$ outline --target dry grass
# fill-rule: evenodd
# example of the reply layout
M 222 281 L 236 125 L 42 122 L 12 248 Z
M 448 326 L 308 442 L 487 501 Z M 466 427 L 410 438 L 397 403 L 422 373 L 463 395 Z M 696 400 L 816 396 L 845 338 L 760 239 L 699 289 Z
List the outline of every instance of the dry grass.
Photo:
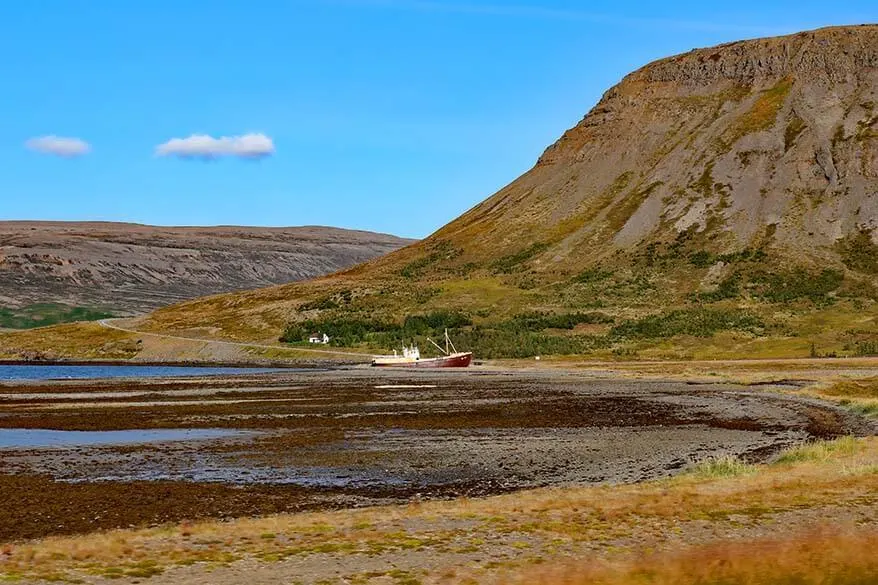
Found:
M 636 379 L 652 379 L 731 383 L 748 385 L 797 380 L 808 380 L 820 385 L 813 388 L 830 386 L 838 381 L 839 370 L 843 369 L 852 380 L 873 378 L 878 372 L 878 358 L 811 359 L 807 358 L 796 359 L 700 360 L 634 360 L 610 362 L 601 360 L 590 360 L 577 356 L 558 358 L 545 358 L 537 362 L 533 360 L 502 360 L 502 365 L 511 368 L 556 368 L 579 371 L 587 375 L 591 372 L 602 374 L 610 369 L 613 375 Z M 803 391 L 795 390 L 797 394 Z
M 552 569 L 540 568 L 523 571 L 516 575 L 503 577 L 497 581 L 504 584 L 553 585 L 677 585 L 688 584 L 713 585 L 872 585 L 878 580 L 878 531 L 866 528 L 843 532 L 829 530 L 746 542 L 718 543 L 692 548 L 680 553 L 666 553 L 601 565 L 574 563 Z
M 807 461 L 826 461 L 839 456 L 849 456 L 856 452 L 857 448 L 857 440 L 852 437 L 843 437 L 834 441 L 823 441 L 795 446 L 785 451 L 777 460 L 777 464 L 786 464 Z
M 741 529 L 742 539 L 777 534 L 772 525 L 782 516 L 785 530 L 810 526 L 815 518 L 832 527 L 838 509 L 874 515 L 878 499 L 878 439 L 844 440 L 797 451 L 782 464 L 742 468 L 736 461 L 716 462 L 673 479 L 630 485 L 541 489 L 479 500 L 418 503 L 405 506 L 207 522 L 61 538 L 6 546 L 0 555 L 0 580 L 52 576 L 71 580 L 87 575 L 161 573 L 176 565 L 202 564 L 212 568 L 248 558 L 271 564 L 320 554 L 329 568 L 340 558 L 395 558 L 407 554 L 428 555 L 439 567 L 430 575 L 458 575 L 451 580 L 433 582 L 464 582 L 471 577 L 481 584 L 503 573 L 514 583 L 580 583 L 581 567 L 562 565 L 556 579 L 532 572 L 527 560 L 559 559 L 564 555 L 615 563 L 593 575 L 596 583 L 623 583 L 621 575 L 648 575 L 644 583 L 784 583 L 788 582 L 746 580 L 763 570 L 759 560 L 745 561 L 744 546 L 711 544 Z M 818 572 L 824 561 L 852 575 L 872 567 L 857 559 L 856 548 L 874 544 L 874 535 L 855 534 L 830 556 L 818 558 L 820 535 L 789 543 L 767 539 L 762 550 L 777 552 L 777 578 L 792 578 L 788 571 L 801 561 Z M 713 573 L 702 565 L 705 558 L 725 559 Z M 473 554 L 482 561 L 472 573 Z
M 138 353 L 137 339 L 134 335 L 106 328 L 95 322 L 66 324 L 50 327 L 6 333 L 0 333 L 0 358 L 15 359 L 38 357 L 49 359 L 60 357 L 78 359 L 92 359 L 107 360 L 130 359 Z
M 878 418 L 878 377 L 869 377 L 869 378 L 837 380 L 829 384 L 819 385 L 808 389 L 807 393 L 815 397 L 834 402 L 852 411 L 870 418 Z
M 847 380 L 841 381 L 829 387 L 819 390 L 822 395 L 841 398 L 878 399 L 878 378 L 869 378 L 860 380 Z
M 756 472 L 755 466 L 748 464 L 733 456 L 725 456 L 721 457 L 708 459 L 696 465 L 689 473 L 699 477 L 708 478 L 735 477 Z

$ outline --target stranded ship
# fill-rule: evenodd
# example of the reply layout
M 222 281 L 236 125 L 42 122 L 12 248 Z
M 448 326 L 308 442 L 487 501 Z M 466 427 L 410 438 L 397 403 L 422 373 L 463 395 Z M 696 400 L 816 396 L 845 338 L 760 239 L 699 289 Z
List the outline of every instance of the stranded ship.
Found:
M 372 361 L 372 367 L 402 367 L 425 368 L 466 368 L 472 363 L 473 352 L 457 352 L 446 331 L 445 330 L 445 345 L 444 349 L 428 337 L 428 341 L 438 348 L 444 355 L 434 358 L 421 358 L 419 349 L 416 345 L 404 346 L 400 356 L 395 350 L 393 355 L 375 356 Z

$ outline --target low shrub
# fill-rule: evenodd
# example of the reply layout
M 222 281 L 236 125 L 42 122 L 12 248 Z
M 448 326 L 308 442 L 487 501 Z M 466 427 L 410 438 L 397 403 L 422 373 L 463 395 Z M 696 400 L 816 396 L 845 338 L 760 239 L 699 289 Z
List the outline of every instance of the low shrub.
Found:
M 688 258 L 690 263 L 695 266 L 701 268 L 706 268 L 720 262 L 728 264 L 739 262 L 760 262 L 767 258 L 767 253 L 761 248 L 754 249 L 750 248 L 745 248 L 737 252 L 732 252 L 720 254 L 716 254 L 705 250 L 698 250 L 690 254 Z
M 769 302 L 776 303 L 781 303 L 804 299 L 809 300 L 819 305 L 826 305 L 833 301 L 828 295 L 837 290 L 843 282 L 845 276 L 839 270 L 825 269 L 818 273 L 812 273 L 802 268 L 798 268 L 787 272 L 779 272 L 775 273 L 763 272 L 755 274 L 752 281 L 756 287 L 756 295 Z
M 878 341 L 862 341 L 855 343 L 855 354 L 860 357 L 878 356 Z
M 330 338 L 330 343 L 335 346 L 351 346 L 363 343 L 367 343 L 381 347 L 395 347 L 418 336 L 438 336 L 446 329 L 454 330 L 471 325 L 472 321 L 470 317 L 462 313 L 450 311 L 435 311 L 430 313 L 407 316 L 402 323 L 370 317 L 331 315 L 290 323 L 282 334 L 280 341 L 290 343 L 305 342 L 312 333 L 326 333 Z
M 837 248 L 846 267 L 853 270 L 867 274 L 878 274 L 878 246 L 872 241 L 872 231 L 862 228 L 855 233 L 844 238 L 838 242 Z
M 330 310 L 338 308 L 344 303 L 350 302 L 351 296 L 350 291 L 346 291 L 346 297 L 344 294 L 338 295 L 330 295 L 319 298 L 309 302 L 304 303 L 298 307 L 298 311 L 323 310 Z
M 599 282 L 607 279 L 613 276 L 614 272 L 609 270 L 605 270 L 599 267 L 592 267 L 580 273 L 571 279 L 572 282 L 585 284 Z
M 758 335 L 766 326 L 759 317 L 747 311 L 731 309 L 699 307 L 694 308 L 675 310 L 664 314 L 652 315 L 635 320 L 628 320 L 612 329 L 609 336 L 615 340 L 632 339 L 652 339 L 669 338 L 678 335 L 689 335 L 699 337 L 709 337 L 718 332 L 730 330 L 747 331 Z
M 533 244 L 527 248 L 515 253 L 500 258 L 493 263 L 492 267 L 495 273 L 508 274 L 516 271 L 520 269 L 522 265 L 532 258 L 548 249 L 549 245 L 546 243 L 539 242 Z
M 581 313 L 583 312 L 557 314 L 541 312 L 531 312 L 517 315 L 499 325 L 500 330 L 539 332 L 548 329 L 560 329 L 571 330 L 580 324 L 601 324 L 612 323 L 615 319 L 603 313 L 597 312 Z
M 426 274 L 428 268 L 433 267 L 441 262 L 455 259 L 463 254 L 463 250 L 454 247 L 450 242 L 444 241 L 438 241 L 429 250 L 428 254 L 412 261 L 406 265 L 400 270 L 399 274 L 405 278 L 414 280 Z
M 403 334 L 408 335 L 420 335 L 433 334 L 438 331 L 442 331 L 446 329 L 453 330 L 472 325 L 472 320 L 468 315 L 458 312 L 444 310 L 440 310 L 424 314 L 407 316 L 403 324 L 402 329 Z
M 729 299 L 737 298 L 741 293 L 741 277 L 737 274 L 733 274 L 719 283 L 715 291 L 699 293 L 694 297 L 699 301 L 704 302 L 716 302 Z
M 401 327 L 394 323 L 377 319 L 362 317 L 321 317 L 290 323 L 280 337 L 280 341 L 290 343 L 306 341 L 311 333 L 325 333 L 330 337 L 332 345 L 343 346 L 354 345 L 377 333 L 385 333 L 395 331 Z

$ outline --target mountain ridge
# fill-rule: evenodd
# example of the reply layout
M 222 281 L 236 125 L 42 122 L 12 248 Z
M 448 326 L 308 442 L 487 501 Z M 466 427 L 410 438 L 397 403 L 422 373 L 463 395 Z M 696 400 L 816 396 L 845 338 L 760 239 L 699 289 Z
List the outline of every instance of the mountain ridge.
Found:
M 409 244 L 413 241 L 385 234 L 320 226 L 284 228 L 236 226 L 154 226 L 132 223 L 96 222 L 4 221 L 0 225 L 0 304 L 20 306 L 30 303 L 58 302 L 72 305 L 105 307 L 124 313 L 138 313 L 190 298 L 311 278 L 335 271 Z

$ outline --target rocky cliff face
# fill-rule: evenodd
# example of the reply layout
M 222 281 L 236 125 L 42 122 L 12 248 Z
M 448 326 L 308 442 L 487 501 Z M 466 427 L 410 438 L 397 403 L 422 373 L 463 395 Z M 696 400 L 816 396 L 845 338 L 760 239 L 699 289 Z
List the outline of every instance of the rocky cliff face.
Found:
M 625 251 L 674 238 L 686 230 L 712 251 L 726 253 L 754 246 L 841 266 L 836 243 L 865 229 L 878 241 L 878 70 L 878 26 L 829 28 L 785 37 L 734 43 L 661 60 L 633 73 L 609 91 L 584 120 L 547 149 L 534 169 L 441 231 L 436 237 L 459 241 L 494 254 L 520 247 L 524 235 L 547 243 L 541 266 L 576 267 Z
M 339 270 L 399 248 L 412 241 L 388 235 L 323 227 L 277 228 L 222 227 L 212 228 L 169 228 L 127 224 L 93 223 L 0 222 L 0 305 L 19 306 L 39 302 L 60 302 L 77 306 L 105 307 L 122 312 L 135 313 L 195 297 L 307 279 Z

